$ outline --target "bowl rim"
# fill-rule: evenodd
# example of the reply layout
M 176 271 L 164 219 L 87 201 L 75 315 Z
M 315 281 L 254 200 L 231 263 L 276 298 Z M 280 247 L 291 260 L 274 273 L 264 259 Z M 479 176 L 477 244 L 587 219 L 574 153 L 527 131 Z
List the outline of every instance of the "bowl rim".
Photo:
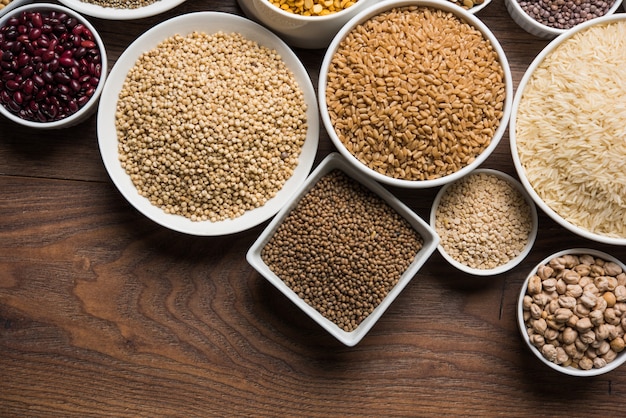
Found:
M 0 113 L 8 119 L 16 123 L 30 128 L 45 129 L 55 129 L 68 127 L 80 122 L 86 115 L 92 111 L 93 107 L 98 102 L 106 81 L 108 72 L 108 60 L 106 48 L 102 39 L 97 30 L 89 20 L 74 10 L 59 4 L 47 3 L 27 3 L 12 10 L 8 13 L 0 17 L 0 27 L 3 27 L 7 20 L 25 11 L 31 10 L 48 11 L 58 11 L 63 12 L 75 17 L 90 30 L 99 49 L 101 58 L 101 75 L 95 91 L 92 97 L 79 110 L 67 117 L 62 119 L 48 122 L 40 122 L 23 119 L 7 110 L 4 105 L 0 105 Z
M 324 21 L 331 20 L 336 17 L 339 17 L 343 15 L 354 6 L 360 3 L 368 3 L 362 8 L 364 10 L 377 4 L 378 3 L 371 3 L 370 0 L 359 0 L 349 7 L 328 15 L 318 16 L 306 16 L 285 11 L 274 5 L 268 0 L 238 0 L 241 1 L 249 1 L 253 3 L 258 2 L 262 4 L 265 4 L 280 15 L 286 18 L 290 18 L 296 21 L 308 22 L 319 21 Z M 485 0 L 481 5 L 475 6 L 470 9 L 462 9 L 472 14 L 476 13 L 484 8 L 492 2 L 492 0 Z M 79 0 L 58 0 L 61 1 L 81 1 Z
M 536 68 L 543 62 L 545 58 L 567 40 L 592 26 L 603 25 L 616 21 L 626 21 L 626 14 L 620 13 L 601 17 L 584 22 L 549 42 L 545 48 L 537 55 L 527 68 L 518 85 L 512 105 L 512 113 L 509 120 L 509 145 L 514 167 L 522 184 L 537 206 L 553 220 L 566 229 L 578 235 L 593 241 L 606 244 L 622 246 L 626 246 L 626 238 L 611 237 L 592 232 L 575 225 L 562 217 L 547 204 L 538 194 L 528 180 L 517 149 L 517 143 L 516 126 L 518 109 L 525 89 Z
M 148 5 L 132 9 L 117 8 L 107 7 L 78 0 L 57 0 L 66 6 L 79 12 L 93 17 L 111 20 L 127 20 L 144 18 L 154 16 L 165 12 L 178 6 L 187 0 L 158 0 Z
M 368 177 L 348 163 L 344 157 L 335 151 L 324 158 L 286 205 L 279 212 L 251 246 L 246 254 L 246 259 L 251 266 L 307 315 L 338 340 L 347 346 L 354 346 L 366 335 L 402 291 L 415 277 L 424 264 L 436 249 L 440 238 L 433 229 L 411 209 L 380 184 Z M 269 268 L 261 258 L 261 252 L 276 230 L 289 214 L 297 205 L 301 199 L 317 182 L 320 178 L 334 169 L 339 169 L 354 180 L 367 188 L 381 198 L 405 219 L 410 223 L 413 228 L 422 236 L 423 246 L 417 253 L 413 261 L 401 276 L 398 282 L 368 317 L 364 319 L 358 327 L 352 331 L 348 332 L 342 329 L 304 301 L 275 274 Z
M 546 264 L 553 258 L 568 254 L 576 255 L 587 254 L 609 261 L 613 261 L 619 265 L 626 271 L 626 265 L 620 260 L 606 252 L 590 248 L 576 247 L 576 248 L 560 250 L 546 257 L 532 268 L 526 277 L 519 292 L 516 307 L 517 326 L 521 336 L 526 345 L 535 356 L 544 364 L 556 371 L 568 375 L 578 377 L 589 377 L 601 375 L 609 372 L 617 368 L 626 362 L 626 350 L 619 352 L 617 358 L 600 369 L 594 368 L 587 370 L 583 370 L 568 366 L 564 366 L 551 362 L 544 358 L 540 351 L 531 343 L 528 335 L 523 317 L 523 299 L 526 294 L 530 278 L 535 275 L 538 268 L 542 265 Z
M 331 140 L 339 152 L 352 164 L 364 173 L 380 182 L 396 187 L 421 189 L 439 186 L 458 179 L 475 169 L 489 157 L 498 145 L 507 129 L 512 108 L 513 94 L 513 85 L 512 74 L 506 54 L 498 40 L 490 29 L 476 16 L 456 4 L 439 0 L 385 0 L 361 11 L 347 22 L 334 37 L 324 54 L 318 78 L 318 105 L 323 124 Z M 451 174 L 431 180 L 409 180 L 393 178 L 379 173 L 368 167 L 348 151 L 335 132 L 327 110 L 326 97 L 326 85 L 330 63 L 340 44 L 349 32 L 356 26 L 383 12 L 395 8 L 400 8 L 406 6 L 421 6 L 439 9 L 456 14 L 459 18 L 477 28 L 490 43 L 497 53 L 504 74 L 505 90 L 505 98 L 502 118 L 488 147 L 471 163 Z
M 598 19 L 614 14 L 621 4 L 623 0 L 615 0 L 614 4 L 610 7 L 604 15 L 588 20 L 572 27 L 573 28 L 563 29 L 555 28 L 544 24 L 538 21 L 528 14 L 521 6 L 518 0 L 505 0 L 514 9 L 518 16 L 525 21 L 528 25 L 532 26 L 536 29 L 544 32 L 552 37 L 557 37 L 579 26 L 591 21 L 595 21 Z
M 224 12 L 200 11 L 177 16 L 164 21 L 153 27 L 136 39 L 122 52 L 107 79 L 97 117 L 97 132 L 100 154 L 107 172 L 113 183 L 125 199 L 142 214 L 159 225 L 178 232 L 199 236 L 220 236 L 243 231 L 254 227 L 273 216 L 305 180 L 313 165 L 319 141 L 319 128 L 317 104 L 313 87 L 308 72 L 295 53 L 275 34 L 259 24 L 244 17 Z M 200 27 L 207 33 L 215 33 L 219 31 L 230 32 L 235 31 L 247 38 L 278 51 L 302 90 L 307 107 L 307 134 L 299 158 L 299 162 L 292 175 L 278 192 L 262 206 L 249 210 L 240 217 L 217 222 L 205 221 L 194 221 L 181 215 L 167 214 L 159 207 L 151 204 L 147 198 L 140 195 L 128 175 L 120 165 L 119 158 L 117 132 L 115 128 L 115 112 L 118 95 L 129 70 L 141 54 L 153 48 L 166 38 L 173 35 L 190 33 Z
M 436 223 L 436 212 L 441 200 L 448 190 L 456 183 L 470 176 L 482 173 L 494 176 L 502 179 L 506 181 L 516 189 L 524 198 L 531 210 L 531 217 L 532 227 L 528 237 L 528 241 L 519 255 L 504 264 L 491 269 L 479 269 L 468 266 L 458 261 L 448 254 L 441 243 L 437 247 L 438 251 L 446 261 L 459 270 L 477 276 L 494 276 L 509 271 L 521 263 L 531 251 L 535 243 L 538 231 L 538 215 L 536 207 L 532 199 L 519 181 L 513 177 L 506 173 L 495 169 L 485 168 L 478 168 L 459 179 L 443 186 L 436 195 L 431 208 L 429 222 L 432 228 L 437 232 Z

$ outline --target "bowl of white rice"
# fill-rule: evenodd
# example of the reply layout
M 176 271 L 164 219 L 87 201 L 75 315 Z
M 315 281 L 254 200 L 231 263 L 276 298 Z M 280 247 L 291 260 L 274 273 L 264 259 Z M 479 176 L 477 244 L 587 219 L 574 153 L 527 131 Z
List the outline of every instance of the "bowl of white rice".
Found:
M 626 91 L 621 83 L 626 77 L 626 14 L 616 14 L 584 23 L 552 41 L 532 62 L 519 84 L 513 103 L 513 109 L 509 125 L 510 144 L 515 167 L 522 183 L 540 209 L 565 228 L 587 239 L 613 245 L 626 245 L 626 171 L 622 168 L 626 157 Z

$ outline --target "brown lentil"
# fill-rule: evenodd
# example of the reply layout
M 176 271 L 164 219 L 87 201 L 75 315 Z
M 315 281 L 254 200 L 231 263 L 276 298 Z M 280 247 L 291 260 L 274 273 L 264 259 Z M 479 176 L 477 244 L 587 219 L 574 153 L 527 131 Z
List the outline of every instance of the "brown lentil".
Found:
M 301 298 L 335 324 L 346 331 L 352 331 L 376 308 L 395 285 L 422 247 L 422 239 L 409 223 L 396 212 L 382 199 L 339 170 L 334 170 L 322 177 L 301 200 L 280 225 L 262 250 L 262 258 L 272 271 L 279 277 Z
M 440 243 L 448 255 L 460 263 L 476 269 L 492 269 L 505 264 L 519 255 L 527 244 L 533 226 L 531 208 L 521 193 L 507 181 L 492 174 L 484 173 L 473 173 L 450 185 L 444 193 L 436 210 L 435 228 L 440 238 Z
M 211 35 L 195 32 L 185 36 L 177 35 L 163 41 L 154 49 L 143 54 L 128 73 L 118 100 L 116 118 L 120 162 L 140 193 L 167 213 L 182 215 L 194 221 L 219 221 L 240 216 L 248 210 L 261 206 L 278 192 L 293 173 L 307 132 L 306 107 L 303 94 L 291 72 L 277 53 L 237 34 L 218 33 Z
M 106 8 L 127 9 L 135 9 L 147 6 L 163 0 L 81 0 L 82 2 L 96 5 L 101 6 Z
M 544 25 L 558 29 L 569 29 L 588 20 L 605 15 L 614 4 L 615 0 L 553 0 L 518 0 L 521 7 L 530 17 Z
M 480 31 L 451 13 L 426 7 L 404 7 L 384 12 L 355 27 L 342 42 L 330 63 L 326 94 L 326 101 L 331 121 L 340 140 L 352 154 L 371 169 L 393 178 L 412 180 L 435 179 L 455 172 L 470 163 L 487 148 L 502 118 L 505 95 L 504 72 L 493 47 Z
M 626 274 L 618 264 L 589 254 L 576 255 L 567 254 L 552 259 L 540 266 L 530 280 L 522 302 L 525 327 L 532 344 L 538 348 L 547 360 L 562 365 L 586 370 L 603 367 L 615 359 L 625 348 L 624 336 L 626 332 Z
M 305 16 L 322 16 L 327 15 L 341 11 L 355 4 L 359 0 L 268 0 L 275 6 L 287 12 Z

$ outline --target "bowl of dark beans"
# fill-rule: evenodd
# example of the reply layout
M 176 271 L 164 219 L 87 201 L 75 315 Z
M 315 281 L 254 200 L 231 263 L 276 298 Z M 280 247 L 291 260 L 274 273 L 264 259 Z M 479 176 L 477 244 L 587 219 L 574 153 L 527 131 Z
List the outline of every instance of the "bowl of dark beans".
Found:
M 107 71 L 107 60 L 104 44 L 93 26 L 81 15 L 63 6 L 43 3 L 36 3 L 17 8 L 0 19 L 0 114 L 17 123 L 31 128 L 46 129 L 64 128 L 80 123 L 95 111 Z
M 535 0 L 505 0 L 506 7 L 513 20 L 528 33 L 543 39 L 552 39 L 572 28 L 586 21 L 615 13 L 621 4 L 623 0 L 557 0 L 553 1 Z

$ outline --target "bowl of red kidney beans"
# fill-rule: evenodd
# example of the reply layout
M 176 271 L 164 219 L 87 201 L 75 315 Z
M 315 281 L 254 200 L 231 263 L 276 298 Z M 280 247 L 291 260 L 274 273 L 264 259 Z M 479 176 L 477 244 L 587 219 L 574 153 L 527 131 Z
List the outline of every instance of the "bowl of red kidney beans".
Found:
M 97 106 L 107 72 L 107 60 L 105 47 L 97 31 L 84 17 L 68 8 L 53 4 L 35 3 L 16 8 L 0 18 L 0 114 L 19 124 L 33 128 L 46 129 L 64 128 L 78 124 L 93 114 Z

